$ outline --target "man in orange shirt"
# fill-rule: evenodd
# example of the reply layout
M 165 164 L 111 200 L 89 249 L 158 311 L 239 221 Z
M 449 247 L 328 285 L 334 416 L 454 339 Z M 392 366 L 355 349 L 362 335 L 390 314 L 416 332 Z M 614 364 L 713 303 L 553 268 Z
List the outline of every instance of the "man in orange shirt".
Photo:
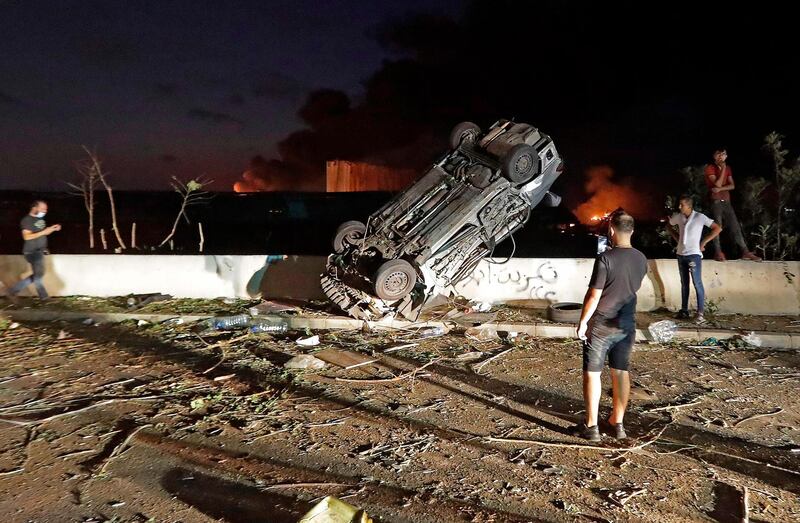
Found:
M 758 261 L 762 259 L 748 249 L 731 202 L 731 193 L 735 188 L 731 168 L 726 164 L 727 152 L 725 148 L 718 148 L 713 155 L 714 163 L 705 166 L 705 179 L 710 192 L 714 221 L 726 230 L 730 230 L 734 240 L 742 252 L 740 259 Z M 725 261 L 726 259 L 721 247 L 718 235 L 713 239 L 715 250 L 715 261 Z

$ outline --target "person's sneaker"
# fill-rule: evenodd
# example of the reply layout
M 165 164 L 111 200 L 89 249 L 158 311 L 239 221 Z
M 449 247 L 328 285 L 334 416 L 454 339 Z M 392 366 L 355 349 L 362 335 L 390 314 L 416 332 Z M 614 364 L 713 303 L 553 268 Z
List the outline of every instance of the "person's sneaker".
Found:
M 601 436 L 597 425 L 592 426 L 588 426 L 584 423 L 582 423 L 569 428 L 569 430 L 572 435 L 581 438 L 591 441 L 596 442 L 601 441 Z
M 708 323 L 708 321 L 704 318 L 703 314 L 697 314 L 695 318 L 695 323 L 699 325 L 703 325 Z
M 720 262 L 725 262 L 726 260 L 726 258 L 723 252 L 721 251 L 717 251 L 714 257 L 714 260 Z
M 760 262 L 763 259 L 750 251 L 745 251 L 747 252 L 742 253 L 741 259 L 744 260 L 748 260 Z
M 688 311 L 684 310 L 680 310 L 675 316 L 676 319 L 687 319 L 690 317 Z
M 624 427 L 623 423 L 616 424 L 610 424 L 612 436 L 617 440 L 627 439 L 627 434 Z

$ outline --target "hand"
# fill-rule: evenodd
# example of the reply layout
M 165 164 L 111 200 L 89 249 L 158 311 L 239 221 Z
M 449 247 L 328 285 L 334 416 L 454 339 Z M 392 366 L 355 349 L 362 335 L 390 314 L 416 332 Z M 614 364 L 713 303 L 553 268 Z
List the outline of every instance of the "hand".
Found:
M 578 327 L 576 332 L 577 336 L 580 340 L 586 340 L 587 338 L 586 334 L 587 328 L 587 324 L 585 323 L 580 323 Z
M 716 194 L 716 193 L 720 192 L 720 189 L 717 187 L 712 187 L 711 191 Z
M 700 246 L 701 253 L 702 251 L 703 253 L 706 245 L 707 245 L 707 241 L 701 241 Z
M 61 229 L 61 226 L 57 224 L 55 225 L 53 225 L 46 228 L 46 234 L 48 235 Z

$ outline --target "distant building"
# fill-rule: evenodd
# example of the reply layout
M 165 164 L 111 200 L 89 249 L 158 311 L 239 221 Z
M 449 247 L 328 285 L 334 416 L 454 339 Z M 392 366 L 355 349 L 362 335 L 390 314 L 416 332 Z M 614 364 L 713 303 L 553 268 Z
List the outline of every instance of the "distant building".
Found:
M 399 169 L 359 162 L 354 162 L 343 160 L 331 160 L 326 162 L 326 192 L 332 192 L 401 191 L 415 181 L 420 173 L 411 169 Z

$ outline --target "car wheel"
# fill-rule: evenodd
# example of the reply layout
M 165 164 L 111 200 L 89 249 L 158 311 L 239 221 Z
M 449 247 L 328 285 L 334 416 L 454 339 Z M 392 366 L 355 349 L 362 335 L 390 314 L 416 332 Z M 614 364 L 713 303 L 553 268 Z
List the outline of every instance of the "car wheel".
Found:
M 506 178 L 513 183 L 518 184 L 525 183 L 532 179 L 537 173 L 539 166 L 539 159 L 535 148 L 526 144 L 517 144 L 511 148 L 503 160 L 503 173 Z
M 451 133 L 449 143 L 452 150 L 456 149 L 464 142 L 474 143 L 480 131 L 480 127 L 472 122 L 462 122 L 454 127 Z
M 404 259 L 388 260 L 380 266 L 375 275 L 375 290 L 378 297 L 386 301 L 396 301 L 408 295 L 415 286 L 417 278 L 417 273 L 413 265 Z
M 548 307 L 547 312 L 548 319 L 555 322 L 564 323 L 572 323 L 576 324 L 579 322 L 582 309 L 582 303 L 567 302 L 553 303 Z
M 353 220 L 342 223 L 337 229 L 333 241 L 333 250 L 338 253 L 343 252 L 348 245 L 353 244 L 364 237 L 366 230 L 366 226 L 360 221 Z

